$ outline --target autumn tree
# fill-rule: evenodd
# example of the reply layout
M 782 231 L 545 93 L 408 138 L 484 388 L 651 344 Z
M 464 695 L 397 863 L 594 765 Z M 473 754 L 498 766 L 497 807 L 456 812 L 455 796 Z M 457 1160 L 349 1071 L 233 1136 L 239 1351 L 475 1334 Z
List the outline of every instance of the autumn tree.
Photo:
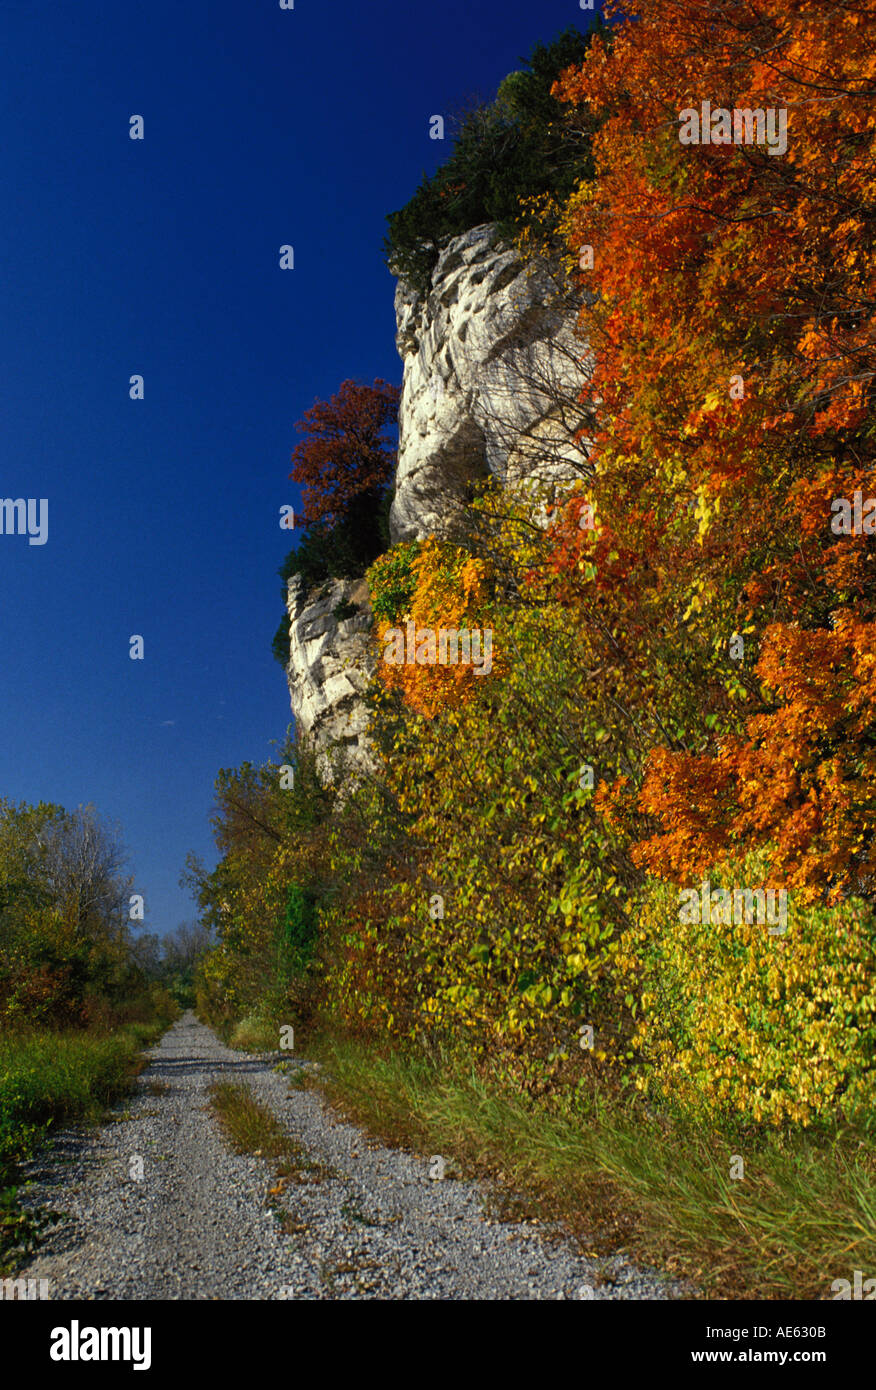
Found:
M 277 968 L 295 913 L 332 886 L 325 883 L 324 825 L 331 812 L 334 798 L 331 789 L 322 787 L 317 773 L 316 752 L 287 736 L 275 759 L 258 767 L 247 762 L 237 768 L 221 770 L 216 779 L 214 810 L 211 823 L 220 861 L 211 872 L 192 854 L 182 879 L 200 908 L 199 920 L 204 932 L 214 934 L 216 945 L 204 953 L 199 937 L 196 985 L 201 1010 L 215 1023 L 222 1022 L 280 987 L 276 1002 L 280 1007 L 288 981 L 278 981 Z
M 0 797 L 0 1027 L 34 1023 L 76 1025 L 106 1017 L 106 1008 L 137 987 L 138 971 L 125 918 L 131 882 L 125 871 L 126 855 L 115 830 L 99 818 L 91 806 L 68 812 L 56 805 L 15 805 Z
M 302 438 L 292 454 L 293 471 L 288 475 L 302 487 L 304 509 L 300 520 L 306 531 L 279 569 L 285 602 L 288 580 L 297 573 L 309 589 L 332 577 L 352 578 L 363 575 L 367 567 L 389 543 L 388 516 L 396 454 L 391 432 L 398 419 L 399 388 L 377 378 L 372 387 L 347 380 L 329 401 L 317 401 L 295 425 Z M 285 611 L 272 641 L 273 656 L 285 667 L 289 659 L 289 622 Z
M 350 517 L 363 500 L 382 495 L 389 484 L 395 459 L 394 445 L 387 431 L 398 419 L 399 388 L 377 378 L 371 387 L 348 379 L 328 401 L 317 401 L 296 424 L 295 428 L 303 437 L 293 452 L 291 478 L 301 486 L 303 498 L 302 523 L 306 526 L 321 524 L 334 526 Z
M 580 497 L 558 522 L 554 569 L 569 598 L 597 612 L 609 649 L 622 649 L 625 696 L 664 663 L 653 709 L 662 713 L 638 810 L 642 865 L 667 876 L 697 873 L 717 853 L 775 844 L 781 872 L 802 889 L 873 890 L 875 762 L 873 746 L 874 540 L 863 530 L 842 532 L 832 524 L 835 499 L 873 496 L 872 403 L 876 364 L 872 105 L 876 60 L 865 33 L 876 4 L 825 6 L 801 0 L 719 6 L 695 0 L 642 0 L 634 20 L 616 23 L 611 52 L 596 37 L 583 63 L 561 75 L 554 94 L 605 119 L 594 141 L 596 179 L 569 199 L 566 226 L 571 251 L 581 253 L 581 283 L 589 292 L 580 319 L 597 357 L 582 399 L 600 410 L 588 499 L 597 524 L 580 526 Z M 680 139 L 684 122 L 707 103 L 713 109 L 771 112 L 787 122 L 784 141 L 713 138 L 693 145 Z M 622 814 L 634 813 L 635 779 L 617 790 Z

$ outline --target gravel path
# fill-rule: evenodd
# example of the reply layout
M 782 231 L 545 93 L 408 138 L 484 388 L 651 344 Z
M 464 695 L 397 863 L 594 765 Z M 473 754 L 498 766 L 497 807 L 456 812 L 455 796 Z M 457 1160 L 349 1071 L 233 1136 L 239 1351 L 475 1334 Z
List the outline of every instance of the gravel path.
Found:
M 20 1276 L 48 1280 L 52 1299 L 443 1299 L 674 1298 L 682 1292 L 659 1274 L 637 1270 L 622 1257 L 590 1261 L 543 1224 L 497 1221 L 485 1213 L 488 1188 L 476 1182 L 429 1178 L 430 1162 L 402 1150 L 388 1149 L 339 1118 L 313 1090 L 290 1089 L 289 1078 L 302 1063 L 288 1058 L 286 1075 L 275 1070 L 278 1057 L 256 1057 L 228 1049 L 189 1012 L 153 1048 L 136 1093 L 99 1131 L 59 1134 L 52 1151 L 31 1167 L 26 1204 L 64 1212 Z M 276 1182 L 270 1166 L 258 1156 L 233 1154 L 208 1106 L 208 1086 L 218 1079 L 246 1083 L 317 1165 L 310 1181 L 289 1183 L 279 1198 L 267 1195 Z M 285 1234 L 268 1204 L 280 1201 L 291 1219 L 292 1231 Z

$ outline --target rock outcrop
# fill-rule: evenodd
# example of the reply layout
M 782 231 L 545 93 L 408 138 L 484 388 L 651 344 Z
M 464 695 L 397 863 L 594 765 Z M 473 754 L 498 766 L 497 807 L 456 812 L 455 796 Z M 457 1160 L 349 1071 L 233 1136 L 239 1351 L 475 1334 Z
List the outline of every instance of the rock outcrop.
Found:
M 495 226 L 487 223 L 451 240 L 437 262 L 429 295 L 424 298 L 400 281 L 396 292 L 397 345 L 405 367 L 399 417 L 399 458 L 390 527 L 393 543 L 434 534 L 448 535 L 475 482 L 490 475 L 506 483 L 531 478 L 564 485 L 579 475 L 585 455 L 572 436 L 585 422 L 578 400 L 586 349 L 575 333 L 575 313 L 543 263 L 523 263 L 516 251 L 501 244 Z M 299 577 L 289 583 L 290 653 L 288 676 L 292 708 L 299 730 L 321 749 L 340 745 L 351 767 L 368 765 L 367 714 L 362 697 L 374 669 L 367 584 L 334 580 L 307 594 Z
M 287 602 L 290 624 L 290 656 L 287 672 L 292 709 L 298 730 L 319 750 L 337 749 L 348 769 L 366 767 L 370 761 L 366 736 L 367 714 L 362 698 L 375 669 L 371 649 L 371 613 L 366 580 L 331 580 L 308 592 L 300 575 L 294 575 L 288 583 Z M 321 761 L 321 772 L 330 778 L 333 772 L 325 755 Z
M 405 367 L 399 418 L 399 457 L 390 531 L 394 542 L 452 531 L 455 514 L 463 507 L 472 484 L 489 475 L 510 483 L 525 477 L 567 482 L 579 474 L 584 455 L 572 436 L 585 421 L 578 400 L 586 348 L 575 334 L 575 311 L 543 262 L 522 262 L 516 250 L 500 243 L 495 225 L 485 223 L 452 240 L 443 251 L 434 270 L 430 295 L 424 298 L 400 281 L 396 292 L 397 346 Z

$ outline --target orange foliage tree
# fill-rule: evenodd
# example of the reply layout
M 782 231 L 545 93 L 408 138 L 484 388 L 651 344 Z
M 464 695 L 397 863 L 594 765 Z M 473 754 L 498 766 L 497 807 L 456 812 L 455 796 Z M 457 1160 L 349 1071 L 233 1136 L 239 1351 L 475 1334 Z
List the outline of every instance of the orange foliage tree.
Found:
M 771 844 L 786 881 L 808 891 L 873 891 L 876 806 L 874 547 L 873 381 L 876 370 L 874 226 L 876 52 L 867 32 L 876 17 L 876 0 L 826 6 L 813 0 L 742 0 L 731 6 L 698 0 L 640 0 L 635 19 L 616 23 L 610 48 L 596 37 L 582 66 L 563 73 L 553 92 L 603 118 L 593 145 L 597 176 L 567 204 L 565 230 L 587 294 L 580 321 L 597 358 L 581 400 L 599 409 L 588 498 L 596 524 L 582 527 L 580 496 L 557 518 L 552 564 L 559 590 L 603 627 L 606 650 L 622 651 L 630 688 L 654 699 L 640 714 L 652 740 L 637 804 L 627 777 L 614 788 L 617 815 L 637 813 L 638 862 L 666 878 L 697 873 L 721 854 Z M 839 498 L 853 511 L 856 524 L 837 525 Z M 659 690 L 648 677 L 656 658 L 662 674 Z
M 380 600 L 395 570 L 394 551 L 378 560 L 369 572 L 369 582 L 377 619 L 376 634 L 380 649 L 379 676 L 386 688 L 400 691 L 409 707 L 430 718 L 441 709 L 459 704 L 480 680 L 505 669 L 500 654 L 493 651 L 493 630 L 489 620 L 482 626 L 489 596 L 488 566 L 462 549 L 432 537 L 415 547 L 417 553 L 409 559 L 405 556 L 410 577 L 407 596 L 390 614 Z M 443 651 L 441 645 L 441 633 L 445 634 Z M 448 642 L 448 633 L 457 635 Z

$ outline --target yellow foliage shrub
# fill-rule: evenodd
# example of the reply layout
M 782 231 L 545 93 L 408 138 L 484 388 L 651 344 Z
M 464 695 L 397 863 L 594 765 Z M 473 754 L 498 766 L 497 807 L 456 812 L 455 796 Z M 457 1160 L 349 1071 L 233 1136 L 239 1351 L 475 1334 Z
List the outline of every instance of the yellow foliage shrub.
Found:
M 876 921 L 869 906 L 853 898 L 831 908 L 804 903 L 788 892 L 786 929 L 743 920 L 713 921 L 714 912 L 693 914 L 711 919 L 686 921 L 677 886 L 650 879 L 635 925 L 621 936 L 617 965 L 628 989 L 637 991 L 640 1009 L 633 1045 L 640 1061 L 639 1088 L 672 1097 L 691 1109 L 710 1114 L 740 1112 L 756 1122 L 808 1124 L 837 1110 L 864 1119 L 876 1100 Z M 711 891 L 760 884 L 768 871 L 767 857 L 761 852 L 735 867 L 727 862 L 710 872 Z

